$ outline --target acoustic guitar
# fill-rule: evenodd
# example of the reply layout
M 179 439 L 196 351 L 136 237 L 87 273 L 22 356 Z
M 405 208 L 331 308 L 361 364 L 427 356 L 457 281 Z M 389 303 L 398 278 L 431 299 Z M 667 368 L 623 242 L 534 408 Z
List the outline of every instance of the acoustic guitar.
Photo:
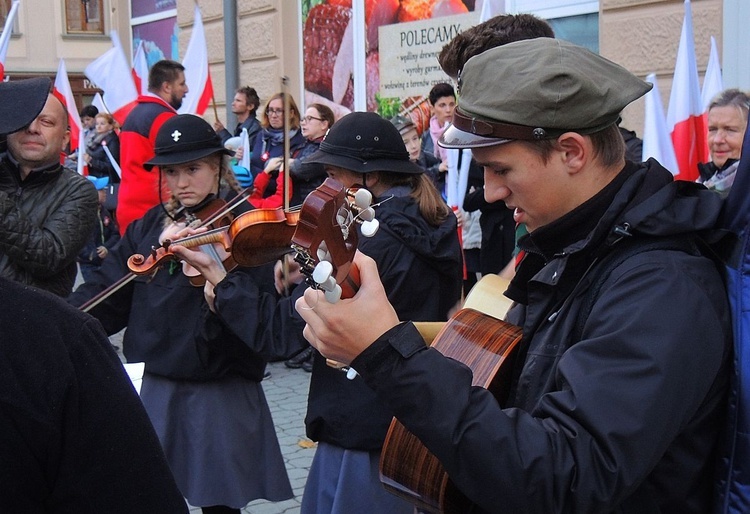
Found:
M 353 223 L 361 224 L 363 235 L 372 235 L 378 230 L 370 198 L 365 190 L 347 190 L 341 183 L 329 178 L 305 199 L 292 241 L 295 257 L 310 286 L 325 291 L 325 299 L 331 303 L 354 295 L 359 286 L 359 273 L 352 261 L 357 247 L 357 234 Z M 488 275 L 476 284 L 467 298 L 463 309 L 442 326 L 432 346 L 447 356 L 465 363 L 473 370 L 473 385 L 484 387 L 491 391 L 501 405 L 506 401 L 511 375 L 504 370 L 511 368 L 516 347 L 521 338 L 521 329 L 500 320 L 511 303 L 502 294 L 508 283 L 496 275 Z M 466 514 L 472 504 L 453 484 L 439 461 L 395 418 L 391 423 L 381 455 L 380 469 L 381 481 L 389 491 L 413 503 L 422 511 L 450 514 Z M 418 323 L 426 340 L 430 339 L 426 331 L 436 325 L 431 323 Z M 349 378 L 357 376 L 355 371 L 332 361 L 331 366 L 345 369 Z
M 509 390 L 511 374 L 518 344 L 523 336 L 521 328 L 502 321 L 495 316 L 503 316 L 509 304 L 501 294 L 507 283 L 494 274 L 482 279 L 472 290 L 463 308 L 446 322 L 435 338 L 432 347 L 449 357 L 467 365 L 473 372 L 472 385 L 487 388 L 501 405 L 505 404 Z M 395 417 L 389 428 L 381 454 L 380 465 L 380 478 L 385 488 L 394 494 L 416 505 L 420 511 L 443 514 L 467 514 L 471 509 L 472 503 L 453 483 L 439 460 L 410 432 Z M 477 308 L 491 309 L 491 314 L 480 312 Z

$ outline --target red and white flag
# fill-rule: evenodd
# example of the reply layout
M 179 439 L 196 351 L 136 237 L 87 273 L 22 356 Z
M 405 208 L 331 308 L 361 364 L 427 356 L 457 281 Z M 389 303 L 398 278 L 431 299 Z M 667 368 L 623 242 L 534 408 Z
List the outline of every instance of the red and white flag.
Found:
M 0 36 L 0 81 L 4 79 L 5 63 L 13 26 L 18 10 L 20 4 L 20 0 L 14 0 L 5 22 L 2 33 Z
M 667 127 L 671 135 L 679 169 L 676 179 L 694 181 L 698 176 L 698 163 L 706 161 L 708 157 L 707 146 L 707 130 L 701 102 L 701 98 L 695 53 L 690 0 L 685 0 L 685 13 L 678 51 L 670 99 L 667 114 Z
M 712 35 L 711 37 L 711 48 L 705 76 L 703 83 L 701 95 L 703 110 L 707 114 L 709 104 L 715 95 L 724 90 L 722 72 L 715 39 Z
M 143 42 L 141 39 L 137 48 L 133 61 L 132 73 L 138 94 L 143 95 L 147 94 L 148 90 L 148 79 L 149 69 Z
M 642 162 L 652 157 L 658 161 L 675 176 L 678 171 L 677 162 L 671 137 L 667 129 L 664 111 L 656 76 L 652 73 L 646 76 L 646 81 L 653 84 L 653 88 L 645 96 L 645 118 L 643 135 Z
M 53 88 L 53 94 L 65 105 L 68 112 L 68 124 L 70 128 L 70 149 L 78 149 L 78 174 L 86 174 L 84 169 L 85 165 L 82 157 L 85 152 L 85 143 L 82 136 L 82 125 L 69 81 L 65 64 L 64 59 L 60 59 L 56 77 Z M 61 156 L 61 163 L 63 158 Z
M 124 124 L 125 119 L 136 103 L 138 95 L 132 76 L 130 67 L 116 31 L 112 31 L 111 36 L 113 47 L 88 65 L 84 71 L 85 75 L 97 86 L 103 90 L 103 100 L 108 110 L 120 125 Z
M 184 99 L 178 113 L 183 114 L 195 114 L 201 116 L 206 110 L 213 96 L 213 88 L 209 70 L 207 48 L 201 14 L 198 6 L 196 3 L 193 30 L 182 64 L 185 68 L 185 76 L 189 92 Z

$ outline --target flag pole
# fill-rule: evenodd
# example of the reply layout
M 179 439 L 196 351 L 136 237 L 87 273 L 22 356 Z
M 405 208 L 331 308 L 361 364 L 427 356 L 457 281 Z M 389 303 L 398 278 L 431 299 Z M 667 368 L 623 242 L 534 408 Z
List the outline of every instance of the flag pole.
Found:
M 219 121 L 217 108 L 214 94 L 213 93 L 211 98 L 212 100 L 212 104 L 215 117 L 215 121 L 217 122 Z

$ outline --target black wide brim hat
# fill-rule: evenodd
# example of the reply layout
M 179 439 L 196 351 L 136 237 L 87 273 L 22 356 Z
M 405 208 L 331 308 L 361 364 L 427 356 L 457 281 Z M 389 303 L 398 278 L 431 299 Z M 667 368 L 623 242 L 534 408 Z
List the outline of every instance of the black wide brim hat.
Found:
M 198 116 L 190 114 L 182 114 L 173 117 L 166 121 L 159 130 L 156 137 L 154 157 L 144 163 L 144 169 L 151 170 L 154 166 L 175 165 L 182 164 L 200 159 L 215 153 L 233 156 L 234 152 L 225 148 L 222 143 L 220 138 L 208 122 Z
M 48 77 L 38 77 L 36 78 L 4 82 L 0 82 L 0 134 L 9 134 L 17 131 L 27 126 L 37 117 L 44 107 L 50 93 L 51 81 Z
M 398 129 L 389 121 L 372 112 L 353 112 L 343 117 L 332 126 L 321 143 L 319 149 L 308 157 L 306 162 L 339 167 L 358 173 L 387 172 L 410 174 L 419 174 L 425 172 L 422 168 L 411 161 Z

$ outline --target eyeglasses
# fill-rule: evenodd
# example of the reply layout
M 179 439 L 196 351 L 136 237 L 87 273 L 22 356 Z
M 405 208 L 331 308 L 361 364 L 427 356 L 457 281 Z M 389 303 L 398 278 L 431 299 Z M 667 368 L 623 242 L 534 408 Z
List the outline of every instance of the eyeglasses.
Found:
M 273 115 L 282 115 L 284 111 L 283 109 L 267 109 L 266 114 L 270 116 Z
M 312 121 L 310 120 L 324 121 L 323 119 L 312 116 L 306 116 L 301 119 L 301 121 L 308 122 Z

